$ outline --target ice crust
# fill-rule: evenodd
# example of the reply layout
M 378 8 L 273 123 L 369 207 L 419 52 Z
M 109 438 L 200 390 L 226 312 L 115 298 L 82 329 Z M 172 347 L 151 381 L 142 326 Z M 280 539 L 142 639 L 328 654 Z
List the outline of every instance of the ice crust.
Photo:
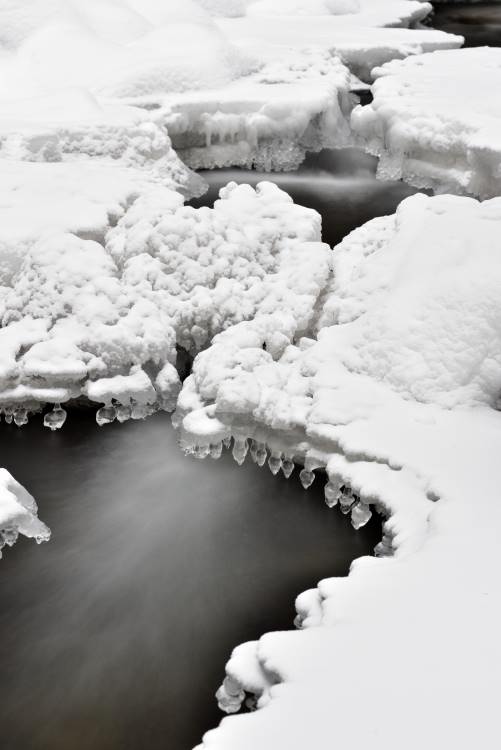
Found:
M 501 604 L 497 585 L 498 474 L 497 444 L 501 435 L 501 416 L 496 409 L 501 383 L 499 286 L 501 198 L 481 203 L 469 197 L 417 195 L 403 202 L 394 216 L 376 219 L 350 235 L 335 249 L 332 271 L 314 315 L 308 338 L 293 337 L 283 353 L 266 362 L 261 357 L 267 333 L 278 329 L 261 317 L 218 335 L 210 348 L 199 354 L 178 401 L 185 446 L 203 458 L 204 448 L 233 437 L 235 460 L 243 460 L 249 444 L 251 457 L 276 472 L 293 460 L 305 465 L 300 477 L 305 487 L 325 472 L 327 505 L 339 505 L 358 528 L 375 508 L 386 517 L 376 557 L 356 560 L 347 579 L 327 579 L 298 599 L 296 624 L 301 632 L 273 633 L 236 649 L 218 696 L 219 705 L 230 714 L 238 711 L 247 693 L 256 694 L 259 711 L 229 719 L 206 735 L 200 748 L 216 749 L 329 747 L 338 744 L 354 749 L 370 742 L 375 748 L 401 748 L 403 736 L 410 748 L 422 747 L 432 729 L 438 744 L 468 748 L 475 737 L 485 747 L 495 746 L 499 733 L 492 714 L 499 684 L 498 615 Z M 395 713 L 390 730 L 385 729 L 389 705 Z M 482 505 L 472 520 L 471 496 Z M 360 721 L 360 700 L 364 706 L 364 721 Z
M 22 486 L 4 469 L 0 469 L 0 559 L 2 555 L 2 549 L 6 546 L 12 546 L 17 540 L 19 534 L 35 539 L 38 544 L 48 540 L 50 536 L 50 530 L 37 517 L 37 507 L 34 500 Z
M 499 128 L 501 105 L 497 92 L 501 85 L 501 50 L 486 47 L 460 50 L 440 51 L 389 63 L 374 71 L 376 81 L 373 87 L 374 101 L 369 107 L 355 109 L 352 118 L 352 127 L 366 149 L 380 157 L 378 176 L 385 179 L 402 179 L 420 188 L 431 188 L 436 191 L 475 195 L 483 199 L 501 194 L 501 140 Z

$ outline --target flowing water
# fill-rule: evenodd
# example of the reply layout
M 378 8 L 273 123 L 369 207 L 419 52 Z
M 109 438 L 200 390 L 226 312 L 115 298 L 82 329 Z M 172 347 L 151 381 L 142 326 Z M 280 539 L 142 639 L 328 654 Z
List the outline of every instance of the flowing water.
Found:
M 465 36 L 465 47 L 486 46 L 501 46 L 501 3 L 452 3 L 439 4 L 435 7 L 435 11 L 432 21 L 434 27 L 447 32 Z
M 9 750 L 189 750 L 222 718 L 213 699 L 232 648 L 269 630 L 292 628 L 294 597 L 326 576 L 346 574 L 352 558 L 369 553 L 381 536 L 377 520 L 358 533 L 337 510 L 329 511 L 323 501 L 323 482 L 319 479 L 307 493 L 295 475 L 288 481 L 248 462 L 239 468 L 227 453 L 220 461 L 187 459 L 180 451 L 168 415 L 157 415 L 145 421 L 97 428 L 92 414 L 73 412 L 61 433 L 49 433 L 37 418 L 23 429 L 1 424 L 0 449 L 3 464 L 37 497 L 41 515 L 54 532 L 50 542 L 39 547 L 25 540 L 6 552 L 0 566 L 0 749 Z

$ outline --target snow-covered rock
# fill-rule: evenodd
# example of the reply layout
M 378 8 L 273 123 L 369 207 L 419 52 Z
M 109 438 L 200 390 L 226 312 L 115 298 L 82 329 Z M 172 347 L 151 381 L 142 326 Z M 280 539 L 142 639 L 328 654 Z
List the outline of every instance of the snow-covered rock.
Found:
M 7 414 L 36 410 L 45 402 L 57 404 L 83 396 L 111 407 L 112 398 L 127 407 L 143 404 L 138 417 L 155 408 L 173 408 L 180 383 L 174 368 L 177 345 L 195 354 L 219 332 L 262 313 L 275 315 L 282 307 L 286 330 L 306 329 L 329 268 L 331 250 L 320 242 L 320 217 L 314 211 L 294 205 L 292 199 L 269 182 L 256 187 L 228 185 L 213 209 L 184 207 L 181 194 L 161 186 L 144 193 L 126 210 L 103 244 L 68 231 L 72 216 L 67 216 L 66 232 L 45 214 L 46 228 L 37 223 L 23 244 L 23 257 L 16 255 L 16 242 L 7 254 L 4 284 L 0 289 L 0 401 Z M 277 333 L 271 345 L 280 350 L 284 342 Z M 98 415 L 98 419 L 117 416 L 113 411 Z
M 379 176 L 388 179 L 403 179 L 418 187 L 430 187 L 436 191 L 475 195 L 483 199 L 501 194 L 501 103 L 496 94 L 501 85 L 501 49 L 487 47 L 459 50 L 441 51 L 392 62 L 373 72 L 377 79 L 373 87 L 374 101 L 370 106 L 355 109 L 352 118 L 352 126 L 365 148 L 380 157 Z
M 299 478 L 307 488 L 323 468 L 326 473 L 325 501 L 350 515 L 357 528 L 368 521 L 374 508 L 386 516 L 383 539 L 375 551 L 379 558 L 355 561 L 349 579 L 329 579 L 298 599 L 298 633 L 274 633 L 236 650 L 217 700 L 230 713 L 237 711 L 246 691 L 259 695 L 258 712 L 229 719 L 203 739 L 203 750 L 324 747 L 338 744 L 354 749 L 370 743 L 377 749 L 401 747 L 404 734 L 409 748 L 421 748 L 431 727 L 439 743 L 467 748 L 477 732 L 486 748 L 497 742 L 498 731 L 492 708 L 501 662 L 497 635 L 501 602 L 497 581 L 497 538 L 500 530 L 498 441 L 501 437 L 501 416 L 495 408 L 501 388 L 499 277 L 501 270 L 501 198 L 480 203 L 471 198 L 420 195 L 407 199 L 393 216 L 377 219 L 352 233 L 335 249 L 332 273 L 310 323 L 309 338 L 296 338 L 270 361 L 259 356 L 267 335 L 278 330 L 261 316 L 217 336 L 211 347 L 197 357 L 179 399 L 185 445 L 202 457 L 233 435 L 235 460 L 242 461 L 249 449 L 254 461 L 290 475 L 294 459 L 304 464 Z M 388 731 L 388 705 L 395 713 Z M 472 517 L 471 497 L 479 504 Z
M 50 530 L 37 517 L 37 507 L 33 498 L 5 469 L 0 469 L 0 559 L 2 555 L 2 547 L 11 546 L 17 541 L 19 534 L 35 539 L 38 544 L 48 540 L 50 536 Z

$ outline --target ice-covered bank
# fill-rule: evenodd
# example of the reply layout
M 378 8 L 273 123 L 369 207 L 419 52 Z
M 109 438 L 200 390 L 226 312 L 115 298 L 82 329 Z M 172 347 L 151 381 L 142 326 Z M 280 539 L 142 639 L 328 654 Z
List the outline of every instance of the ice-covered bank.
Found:
M 358 527 L 366 522 L 375 506 L 387 516 L 378 558 L 357 560 L 348 579 L 329 579 L 298 599 L 300 633 L 274 633 L 237 649 L 227 668 L 228 676 L 218 698 L 224 709 L 237 711 L 245 689 L 260 696 L 258 712 L 225 720 L 220 728 L 206 735 L 203 748 L 322 748 L 339 743 L 354 749 L 370 743 L 375 748 L 421 748 L 432 735 L 434 746 L 495 747 L 499 741 L 495 704 L 500 685 L 498 541 L 500 527 L 498 446 L 501 435 L 501 417 L 496 408 L 501 384 L 499 307 L 501 199 L 479 203 L 471 198 L 418 196 L 405 200 L 395 216 L 375 220 L 354 232 L 335 250 L 331 284 L 319 307 L 316 339 L 291 340 L 280 355 L 266 350 L 266 337 L 280 329 L 280 313 L 272 321 L 262 316 L 222 333 L 198 359 L 180 397 L 186 445 L 210 446 L 233 434 L 237 456 L 248 451 L 260 464 L 268 457 L 270 469 L 290 473 L 293 458 L 305 464 L 300 480 L 308 487 L 320 466 L 327 472 L 325 495 L 329 506 L 340 505 Z
M 389 63 L 374 71 L 376 81 L 372 88 L 374 99 L 370 106 L 353 111 L 352 127 L 366 149 L 380 157 L 379 174 L 383 178 L 404 180 L 418 187 L 431 187 L 434 191 L 472 194 L 481 198 L 489 198 L 501 193 L 501 142 L 499 125 L 501 121 L 501 101 L 497 94 L 501 85 L 501 51 L 496 48 L 485 47 L 472 49 L 441 51 Z
M 47 541 L 50 536 L 50 530 L 37 517 L 37 507 L 33 498 L 5 469 L 0 469 L 0 559 L 2 555 L 2 547 L 11 546 L 17 541 L 19 534 L 35 539 L 37 543 Z

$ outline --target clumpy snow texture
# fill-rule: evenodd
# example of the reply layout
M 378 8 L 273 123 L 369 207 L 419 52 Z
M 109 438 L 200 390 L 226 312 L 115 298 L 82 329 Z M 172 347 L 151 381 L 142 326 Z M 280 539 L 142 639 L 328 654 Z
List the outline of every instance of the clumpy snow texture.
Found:
M 18 258 L 16 242 L 11 252 L 12 264 L 6 266 L 4 286 L 0 288 L 0 400 L 6 410 L 35 411 L 45 402 L 57 404 L 84 396 L 112 408 L 101 415 L 106 422 L 116 417 L 111 404 L 113 398 L 132 412 L 136 403 L 141 405 L 140 417 L 157 408 L 173 408 L 180 384 L 174 367 L 177 345 L 195 354 L 224 329 L 281 307 L 288 311 L 289 325 L 307 328 L 315 302 L 329 271 L 330 249 L 320 242 L 320 217 L 314 211 L 294 205 L 290 197 L 268 182 L 256 187 L 228 185 L 213 209 L 184 207 L 180 193 L 159 186 L 143 194 L 124 212 L 116 227 L 108 231 L 103 244 L 60 228 L 36 239 L 25 238 L 23 259 Z
M 11 546 L 17 541 L 19 534 L 35 539 L 37 543 L 47 541 L 50 536 L 50 531 L 37 517 L 37 507 L 34 500 L 22 486 L 4 469 L 0 469 L 0 559 L 2 555 L 2 549 L 6 546 Z
M 485 199 L 501 193 L 501 140 L 499 124 L 501 119 L 501 102 L 497 93 L 501 86 L 501 49 L 485 47 L 472 49 L 441 51 L 391 62 L 375 71 L 376 81 L 373 87 L 374 101 L 370 106 L 357 108 L 352 115 L 352 126 L 365 148 L 380 157 L 379 176 L 386 179 L 402 179 L 418 187 L 459 194 L 470 194 Z
M 501 384 L 499 278 L 501 271 L 501 198 L 480 203 L 466 197 L 417 195 L 404 201 L 395 215 L 377 219 L 352 233 L 334 251 L 332 271 L 310 322 L 309 337 L 293 336 L 283 350 L 264 357 L 268 336 L 280 333 L 280 314 L 270 324 L 264 315 L 223 332 L 195 361 L 192 375 L 184 384 L 177 415 L 186 449 L 198 456 L 217 455 L 219 441 L 233 437 L 233 456 L 241 463 L 248 452 L 255 462 L 291 476 L 295 461 L 304 464 L 299 478 L 306 488 L 324 473 L 326 505 L 339 506 L 357 528 L 367 523 L 374 509 L 384 515 L 383 538 L 374 557 L 356 560 L 347 579 L 328 579 L 298 598 L 296 624 L 301 632 L 273 633 L 236 649 L 217 699 L 227 713 L 237 712 L 247 692 L 257 695 L 259 711 L 226 720 L 203 739 L 203 750 L 297 749 L 326 746 L 400 748 L 405 735 L 408 748 L 422 748 L 431 730 L 438 745 L 468 748 L 474 741 L 490 748 L 500 739 L 493 705 L 500 686 L 498 557 L 500 472 L 497 446 L 501 438 L 501 417 L 497 408 Z M 391 732 L 386 725 L 389 705 L 392 712 Z

